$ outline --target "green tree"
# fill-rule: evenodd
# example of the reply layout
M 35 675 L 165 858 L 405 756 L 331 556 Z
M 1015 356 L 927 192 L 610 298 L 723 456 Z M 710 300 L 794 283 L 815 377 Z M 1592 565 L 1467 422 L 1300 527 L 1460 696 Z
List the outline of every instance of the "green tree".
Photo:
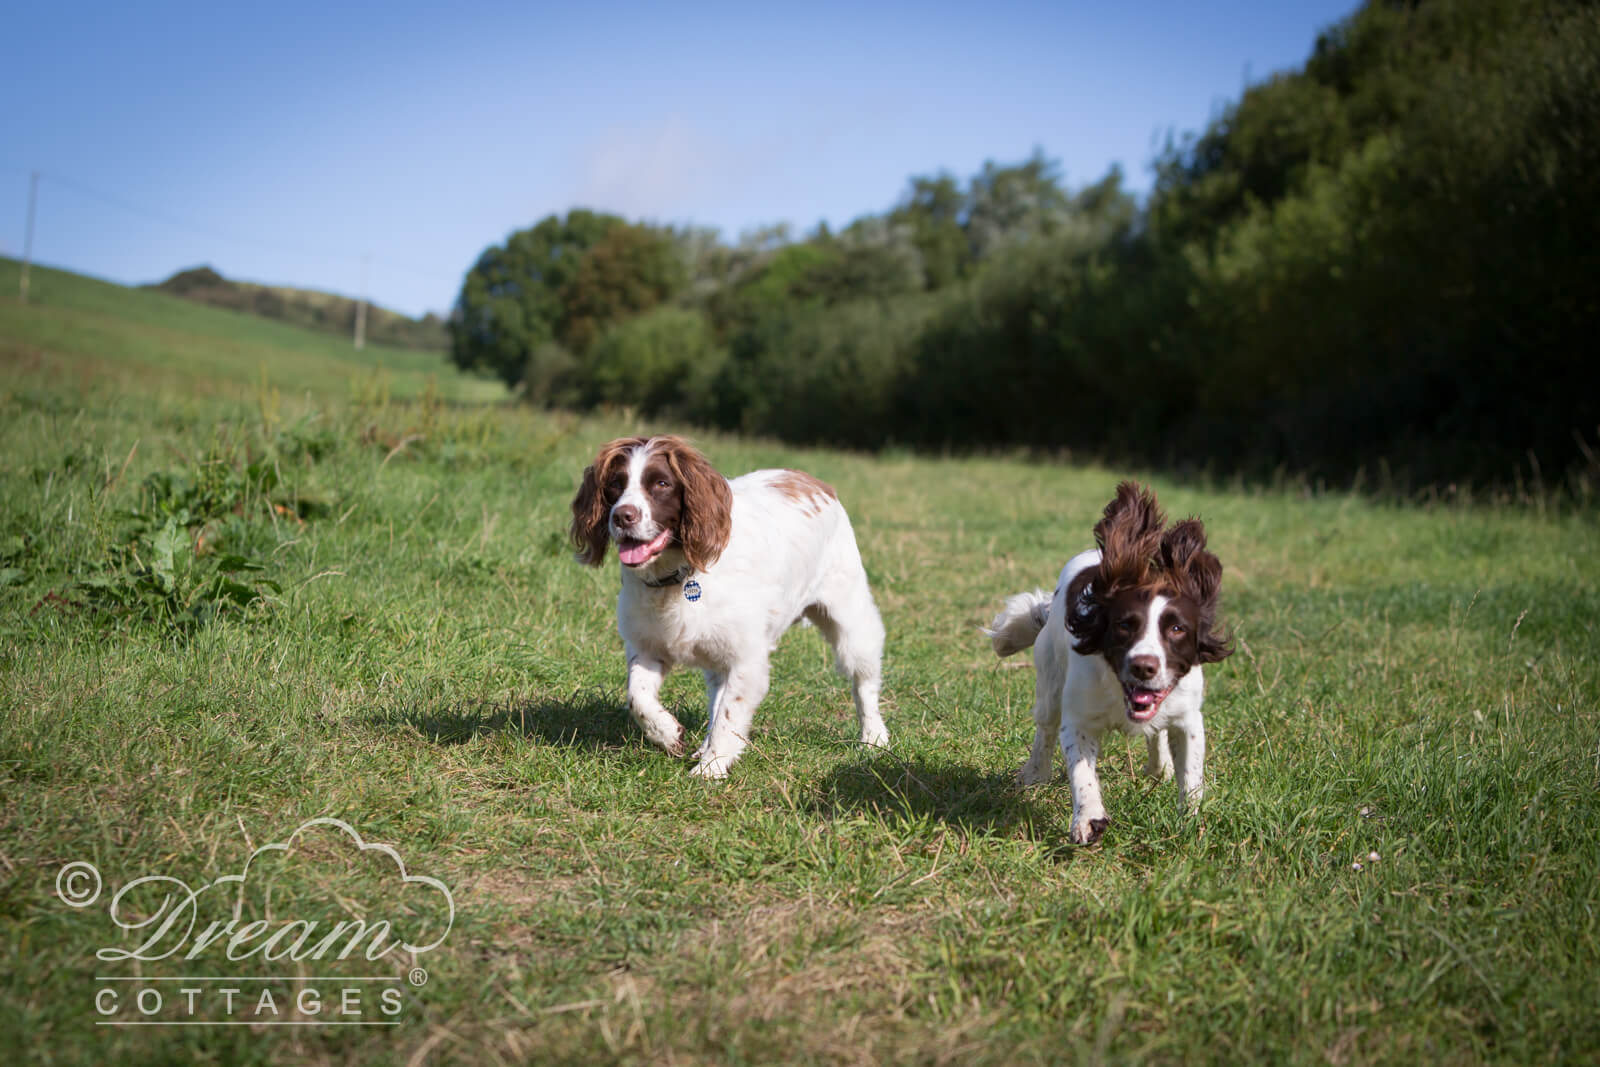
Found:
M 1180 339 L 1193 365 L 1207 365 L 1182 432 L 1188 441 L 1242 464 L 1342 477 L 1385 460 L 1421 483 L 1466 478 L 1505 482 L 1530 458 L 1543 471 L 1579 469 L 1600 415 L 1588 351 L 1600 297 L 1594 249 L 1600 245 L 1600 18 L 1591 6 L 1556 0 L 1427 0 L 1404 4 L 1372 2 L 1322 36 L 1307 67 L 1256 87 L 1183 152 L 1167 154 L 1152 207 L 1159 244 L 1194 267 L 1187 298 L 1194 328 Z
M 741 246 L 748 258 L 736 281 L 722 288 L 707 301 L 707 309 L 720 337 L 731 339 L 754 328 L 764 319 L 784 313 L 811 298 L 796 298 L 796 286 L 809 272 L 827 261 L 829 252 L 821 245 L 813 241 L 772 247 L 765 242 L 760 246 Z
M 724 357 L 704 316 L 694 309 L 665 305 L 613 325 L 593 343 L 588 364 L 585 398 L 589 404 L 630 405 L 649 415 L 673 410 L 681 413 L 701 400 L 699 394 L 709 386 Z
M 559 339 L 569 350 L 581 356 L 605 328 L 669 300 L 688 283 L 688 272 L 672 233 L 639 224 L 619 224 L 609 229 L 602 237 L 585 250 L 573 272 L 557 292 L 560 305 Z
M 465 278 L 450 322 L 451 358 L 461 368 L 494 374 L 509 385 L 521 383 L 533 354 L 556 339 L 564 315 L 562 291 L 576 274 L 585 253 L 624 220 L 614 216 L 576 208 L 564 218 L 553 214 L 532 227 L 512 234 L 504 244 L 487 247 Z
M 914 177 L 905 196 L 889 216 L 891 223 L 909 228 L 911 242 L 919 250 L 926 288 L 937 289 L 949 285 L 965 275 L 970 262 L 970 248 L 964 227 L 967 201 L 955 178 L 946 172 L 933 176 Z
M 981 261 L 1006 248 L 1034 238 L 1053 236 L 1069 217 L 1071 205 L 1062 185 L 1058 162 L 1046 158 L 1037 148 L 1021 165 L 1001 166 L 989 160 L 969 184 L 966 230 L 973 258 Z
M 815 298 L 828 305 L 864 299 L 886 299 L 919 291 L 924 287 L 921 254 L 913 240 L 910 227 L 887 218 L 870 216 L 855 221 L 836 237 L 821 233 L 808 246 L 824 253 L 788 284 L 789 295 L 804 302 Z

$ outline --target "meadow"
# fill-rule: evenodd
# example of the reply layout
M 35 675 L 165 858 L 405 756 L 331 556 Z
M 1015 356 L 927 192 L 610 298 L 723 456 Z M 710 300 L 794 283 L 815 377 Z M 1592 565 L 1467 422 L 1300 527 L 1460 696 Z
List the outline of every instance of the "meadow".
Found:
M 1209 484 L 1059 458 L 812 451 L 613 416 L 577 419 L 495 402 L 504 392 L 417 353 L 388 352 L 44 270 L 31 305 L 0 304 L 0 1039 L 32 1062 L 477 1062 L 1159 1063 L 1592 1062 L 1600 1057 L 1600 661 L 1600 538 L 1594 513 L 1552 496 L 1474 504 L 1384 500 L 1282 485 Z M 624 711 L 615 570 L 574 564 L 565 529 L 582 465 L 613 435 L 688 431 L 723 471 L 799 466 L 834 484 L 851 513 L 886 628 L 886 753 L 857 747 L 849 695 L 815 632 L 796 629 L 780 644 L 751 747 L 728 781 L 709 784 L 643 742 Z M 1225 567 L 1223 612 L 1239 651 L 1207 673 L 1207 800 L 1186 814 L 1171 788 L 1138 778 L 1142 747 L 1113 739 L 1101 769 L 1112 826 L 1097 846 L 1069 846 L 1066 782 L 1024 791 L 1013 782 L 1031 736 L 1032 670 L 1025 657 L 998 662 L 979 630 L 1006 594 L 1052 583 L 1123 476 L 1148 479 L 1172 515 L 1199 514 Z M 443 940 L 387 959 L 271 961 L 271 953 L 127 958 L 175 893 L 247 868 L 261 849 L 316 817 L 336 818 L 450 890 L 450 917 L 322 826 L 235 911 L 272 920 L 397 915 Z M 393 1016 L 372 995 L 334 1027 L 329 1011 L 223 1012 L 217 989 L 328 986 L 366 981 L 395 993 Z M 696 738 L 705 720 L 700 678 L 674 674 L 665 697 Z M 204 984 L 198 1010 L 184 1014 L 169 978 Z M 91 863 L 104 885 L 86 902 L 68 868 Z M 131 889 L 113 926 L 113 895 L 152 874 L 175 880 Z M 164 992 L 161 1009 L 143 1015 L 134 988 Z M 15 263 L 0 260 L 0 292 L 15 292 Z

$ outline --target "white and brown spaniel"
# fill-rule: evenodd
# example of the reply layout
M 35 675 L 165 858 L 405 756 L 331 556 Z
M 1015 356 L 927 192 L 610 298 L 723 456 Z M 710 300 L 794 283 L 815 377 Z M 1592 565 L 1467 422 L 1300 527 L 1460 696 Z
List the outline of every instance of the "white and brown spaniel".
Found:
M 1201 710 L 1204 688 L 1200 664 L 1222 661 L 1233 649 L 1216 620 L 1222 565 L 1207 548 L 1203 523 L 1191 518 L 1169 527 L 1152 493 L 1124 481 L 1093 531 L 1098 548 L 1077 554 L 1062 569 L 1053 597 L 1041 590 L 1011 596 L 986 631 L 1001 658 L 1033 645 L 1036 669 L 1035 734 L 1030 757 L 1018 774 L 1025 786 L 1049 781 L 1057 739 L 1066 764 L 1074 807 L 1069 838 L 1078 844 L 1097 841 L 1108 824 L 1095 767 L 1103 734 L 1115 729 L 1147 735 L 1146 774 L 1164 779 L 1173 775 L 1176 759 L 1179 795 L 1194 804 L 1202 798 L 1205 738 Z
M 889 738 L 878 708 L 884 631 L 845 511 L 831 486 L 794 470 L 759 470 L 729 481 L 684 440 L 674 436 L 621 438 L 603 446 L 585 473 L 572 505 L 571 535 L 582 563 L 601 566 L 609 542 L 615 540 L 622 568 L 617 623 L 626 648 L 630 712 L 648 740 L 674 755 L 683 755 L 685 729 L 658 699 L 664 676 L 677 665 L 701 669 L 707 684 L 708 725 L 692 774 L 723 778 L 747 745 L 754 711 L 769 689 L 769 657 L 781 636 L 802 617 L 812 622 L 831 645 L 838 671 L 852 682 L 862 744 L 886 746 Z

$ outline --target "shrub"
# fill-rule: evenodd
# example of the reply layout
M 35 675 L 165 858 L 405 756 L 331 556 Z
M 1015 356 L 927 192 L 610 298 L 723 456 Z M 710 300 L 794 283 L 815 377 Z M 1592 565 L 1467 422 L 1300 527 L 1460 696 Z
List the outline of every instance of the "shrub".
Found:
M 586 405 L 603 404 L 634 406 L 649 414 L 692 407 L 699 392 L 714 379 L 726 355 L 715 343 L 708 322 L 699 311 L 679 307 L 662 307 L 611 327 L 594 343 L 583 369 L 583 399 Z

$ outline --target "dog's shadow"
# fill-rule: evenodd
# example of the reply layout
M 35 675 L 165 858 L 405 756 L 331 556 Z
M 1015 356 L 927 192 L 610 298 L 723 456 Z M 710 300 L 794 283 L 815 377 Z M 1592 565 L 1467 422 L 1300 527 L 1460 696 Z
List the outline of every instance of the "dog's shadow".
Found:
M 550 745 L 588 750 L 619 749 L 627 747 L 631 735 L 626 708 L 614 693 L 597 690 L 561 696 L 539 694 L 523 699 L 465 702 L 458 704 L 391 708 L 374 711 L 368 718 L 369 724 L 382 728 L 410 728 L 436 745 L 459 745 L 484 736 L 502 734 L 538 740 Z
M 890 753 L 875 753 L 871 757 L 835 766 L 806 791 L 805 809 L 822 818 L 864 814 L 887 820 L 933 821 L 970 834 L 1020 835 L 1037 839 L 1051 835 L 1040 826 L 1030 797 L 1017 786 L 1011 771 L 987 772 L 959 763 L 936 762 L 920 756 L 904 759 Z M 435 745 L 462 745 L 480 737 L 503 734 L 556 746 L 593 751 L 622 749 L 640 743 L 623 702 L 612 692 L 591 689 L 566 695 L 540 694 L 521 699 L 378 709 L 367 717 L 368 724 L 387 729 L 411 729 Z
M 1034 834 L 1035 817 L 1030 800 L 1019 790 L 1011 773 L 987 773 L 965 765 L 933 762 L 919 756 L 908 760 L 887 755 L 837 768 L 821 778 L 808 806 L 814 813 L 830 818 L 848 814 L 863 813 L 891 819 L 930 820 L 958 828 L 967 833 Z

